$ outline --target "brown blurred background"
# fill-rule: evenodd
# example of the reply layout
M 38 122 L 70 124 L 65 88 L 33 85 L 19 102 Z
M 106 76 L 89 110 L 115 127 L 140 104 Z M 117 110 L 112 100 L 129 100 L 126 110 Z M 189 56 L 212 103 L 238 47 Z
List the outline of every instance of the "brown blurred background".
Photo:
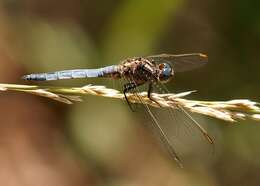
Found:
M 174 81 L 166 85 L 173 93 L 188 90 L 199 90 L 190 98 L 209 100 L 227 100 L 235 98 L 249 98 L 256 101 L 260 101 L 259 95 L 260 21 L 259 1 L 233 0 L 208 1 L 204 0 L 163 0 L 159 1 L 147 0 L 76 0 L 72 1 L 68 0 L 1 0 L 0 5 L 0 83 L 28 83 L 20 80 L 20 76 L 27 73 L 60 70 L 74 68 L 93 68 L 116 63 L 125 57 L 163 53 L 180 53 L 203 52 L 209 55 L 209 64 L 203 69 L 177 75 Z M 37 185 L 60 186 L 89 185 L 98 186 L 102 185 L 121 186 L 140 185 L 144 186 L 161 185 L 198 185 L 231 186 L 260 185 L 260 156 L 260 123 L 248 121 L 232 124 L 203 117 L 199 117 L 216 140 L 216 149 L 213 155 L 198 141 L 187 147 L 187 151 L 181 152 L 185 167 L 181 169 L 165 154 L 149 131 L 142 127 L 142 117 L 131 112 L 127 104 L 121 101 L 91 96 L 85 96 L 84 102 L 69 106 L 36 96 L 9 92 L 0 94 L 0 185 L 11 186 L 33 186 Z M 81 86 L 88 84 L 95 84 L 113 87 L 113 83 L 102 80 L 91 79 L 43 83 L 44 85 Z M 189 137 L 193 141 L 192 132 Z

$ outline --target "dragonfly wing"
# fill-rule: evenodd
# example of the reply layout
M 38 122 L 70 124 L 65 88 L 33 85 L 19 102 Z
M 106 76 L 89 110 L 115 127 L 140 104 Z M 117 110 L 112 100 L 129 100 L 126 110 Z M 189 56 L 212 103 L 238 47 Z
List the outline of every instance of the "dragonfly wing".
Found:
M 149 125 L 154 135 L 156 135 L 160 140 L 162 144 L 166 149 L 171 157 L 177 162 L 180 167 L 183 167 L 182 163 L 177 153 L 166 132 L 161 126 L 159 121 L 156 117 L 149 105 L 146 104 L 138 94 L 138 91 L 136 91 L 136 95 L 139 99 L 141 103 L 144 107 L 145 110 L 149 116 L 151 120 L 150 125 Z
M 159 122 L 151 109 L 149 105 L 147 105 L 143 99 L 139 94 L 140 90 L 140 87 L 136 86 L 135 88 L 130 91 L 133 94 L 138 98 L 140 102 L 146 113 L 147 114 L 145 115 L 149 117 L 148 122 L 149 129 L 151 129 L 154 135 L 156 135 L 160 140 L 160 141 L 165 148 L 168 152 L 171 157 L 177 162 L 180 167 L 183 167 L 181 161 L 176 152 L 175 149 L 163 128 L 161 127 Z M 133 83 L 134 81 L 132 80 L 131 82 Z
M 179 105 L 175 105 L 174 108 L 165 107 L 161 108 L 151 108 L 154 114 L 158 120 L 162 129 L 166 131 L 166 135 L 170 137 L 169 138 L 170 142 L 174 145 L 178 152 L 182 152 L 189 151 L 194 147 L 202 148 L 208 152 L 210 148 L 214 153 L 215 146 L 213 140 L 206 130 L 202 124 L 203 122 L 198 122 L 200 118 L 198 118 L 194 115 L 187 111 L 183 106 Z M 168 89 L 166 88 L 164 84 L 158 82 L 154 84 L 154 91 L 161 93 L 169 93 Z
M 168 63 L 172 65 L 175 72 L 180 72 L 189 71 L 200 67 L 204 65 L 208 62 L 208 58 L 205 54 L 197 53 L 193 53 L 189 54 L 181 54 L 177 55 L 169 54 L 162 54 L 145 57 L 149 60 L 156 63 Z
M 192 120 L 185 114 L 182 109 L 176 108 L 177 109 L 162 108 L 156 109 L 150 108 L 159 122 L 160 126 L 165 132 L 170 142 L 174 147 L 181 157 L 183 157 L 188 154 L 193 155 L 198 155 L 200 156 L 204 154 L 210 154 L 210 152 L 214 152 L 214 143 L 211 137 L 209 141 L 207 132 L 203 133 L 201 131 L 198 127 L 203 128 L 204 131 L 206 131 L 202 123 L 200 119 L 192 115 Z M 199 153 L 195 151 L 201 149 Z M 192 121 L 196 119 L 196 123 Z

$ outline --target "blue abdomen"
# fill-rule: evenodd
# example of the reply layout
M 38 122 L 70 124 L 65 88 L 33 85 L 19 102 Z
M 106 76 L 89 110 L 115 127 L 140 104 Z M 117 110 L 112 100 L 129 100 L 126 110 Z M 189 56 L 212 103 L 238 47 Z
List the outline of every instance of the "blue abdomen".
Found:
M 26 80 L 41 81 L 45 81 L 58 80 L 65 79 L 84 78 L 103 77 L 108 77 L 113 74 L 115 73 L 119 73 L 117 71 L 117 66 L 115 65 L 111 65 L 113 66 L 109 66 L 97 69 L 82 69 L 68 70 L 52 72 L 44 73 L 31 74 L 23 76 L 22 78 Z

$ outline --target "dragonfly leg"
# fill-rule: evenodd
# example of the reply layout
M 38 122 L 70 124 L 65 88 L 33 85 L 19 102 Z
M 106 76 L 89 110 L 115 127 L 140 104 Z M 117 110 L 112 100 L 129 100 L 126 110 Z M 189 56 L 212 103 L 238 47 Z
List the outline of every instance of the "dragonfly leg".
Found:
M 152 83 L 149 83 L 147 96 L 148 96 L 149 99 L 154 102 L 160 107 L 162 107 L 159 102 L 158 102 L 151 96 L 152 90 L 153 92 L 153 87 Z
M 126 93 L 130 91 L 131 90 L 136 88 L 136 84 L 134 83 L 126 83 L 128 84 L 124 84 L 124 88 L 123 92 L 128 105 L 129 105 L 130 109 L 134 112 L 134 110 L 132 106 L 127 97 Z

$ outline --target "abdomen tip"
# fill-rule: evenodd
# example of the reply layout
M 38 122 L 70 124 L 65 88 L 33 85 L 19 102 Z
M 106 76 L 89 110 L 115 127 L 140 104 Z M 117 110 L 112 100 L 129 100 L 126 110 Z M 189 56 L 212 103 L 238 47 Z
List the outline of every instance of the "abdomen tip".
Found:
M 26 80 L 30 80 L 30 75 L 25 75 L 21 77 L 21 79 Z

